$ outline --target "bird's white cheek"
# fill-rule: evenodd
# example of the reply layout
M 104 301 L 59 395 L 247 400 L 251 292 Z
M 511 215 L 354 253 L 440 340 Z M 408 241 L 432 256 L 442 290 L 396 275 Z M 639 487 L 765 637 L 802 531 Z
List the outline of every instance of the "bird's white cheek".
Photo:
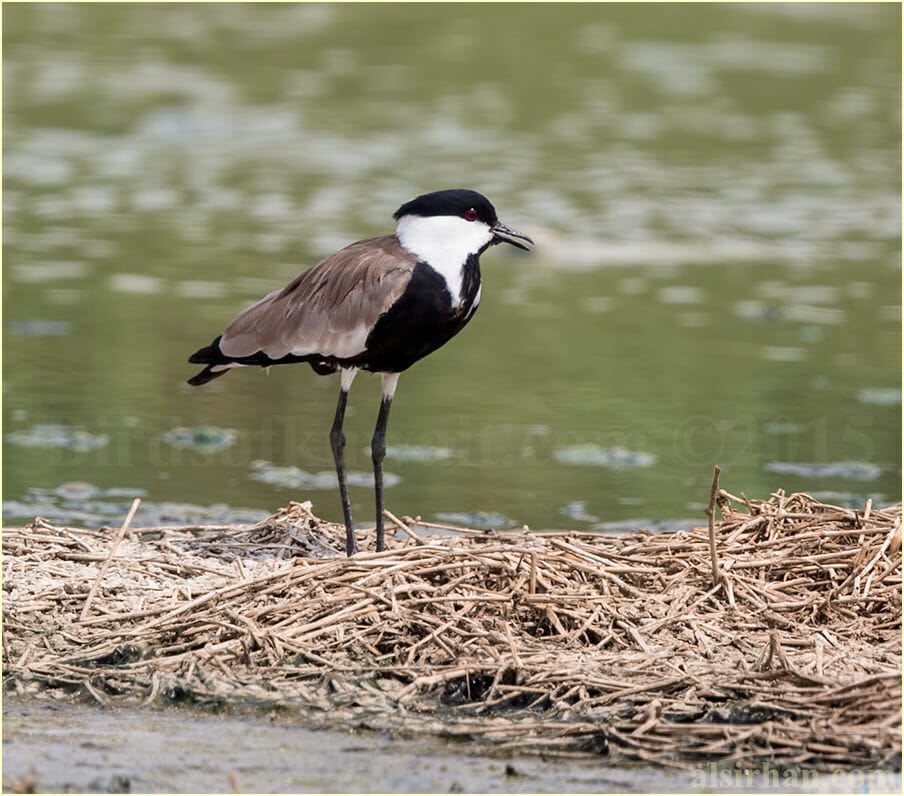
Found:
M 405 216 L 398 222 L 397 235 L 402 246 L 441 274 L 445 280 L 454 305 L 459 304 L 462 284 L 462 269 L 469 255 L 476 254 L 492 240 L 492 233 L 489 226 L 479 221 L 470 222 L 456 216 L 439 216 L 433 217 Z

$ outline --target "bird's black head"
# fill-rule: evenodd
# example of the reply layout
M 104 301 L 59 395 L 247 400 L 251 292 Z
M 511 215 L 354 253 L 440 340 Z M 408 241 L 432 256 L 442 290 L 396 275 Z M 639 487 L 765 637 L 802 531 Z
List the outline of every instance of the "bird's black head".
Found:
M 499 221 L 495 208 L 488 199 L 477 191 L 466 189 L 447 189 L 421 195 L 401 206 L 394 214 L 395 220 L 436 219 L 438 224 L 442 218 L 458 218 L 468 222 L 476 222 L 475 227 L 486 231 L 486 237 L 482 240 L 476 240 L 477 236 L 463 234 L 461 238 L 464 245 L 469 246 L 478 245 L 473 251 L 482 251 L 489 245 L 505 242 L 522 249 L 527 250 L 532 241 L 529 237 L 510 228 Z M 474 236 L 476 241 L 467 240 Z
M 406 215 L 412 215 L 424 217 L 447 216 L 457 216 L 470 220 L 480 220 L 492 227 L 498 220 L 495 209 L 488 199 L 477 191 L 466 189 L 448 189 L 421 195 L 403 205 L 395 212 L 394 217 L 397 220 Z

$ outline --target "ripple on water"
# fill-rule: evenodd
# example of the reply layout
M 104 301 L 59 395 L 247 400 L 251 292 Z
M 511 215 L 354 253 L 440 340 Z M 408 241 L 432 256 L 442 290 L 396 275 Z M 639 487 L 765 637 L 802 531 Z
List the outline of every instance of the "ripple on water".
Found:
M 177 427 L 163 434 L 163 440 L 170 445 L 181 448 L 189 448 L 208 453 L 219 451 L 233 445 L 238 436 L 236 431 L 232 429 L 224 429 L 211 426 L 188 427 Z
M 774 473 L 795 475 L 813 478 L 838 478 L 861 481 L 875 480 L 881 475 L 882 470 L 879 466 L 865 462 L 847 461 L 846 462 L 818 463 L 771 462 L 766 464 L 766 470 Z
M 648 452 L 638 451 L 631 451 L 618 446 L 606 448 L 592 443 L 585 443 L 576 445 L 560 447 L 553 451 L 553 457 L 559 462 L 571 464 L 608 467 L 615 469 L 628 469 L 653 466 L 657 460 L 656 455 Z
M 13 444 L 24 447 L 37 448 L 63 448 L 79 452 L 84 452 L 103 447 L 109 443 L 109 437 L 105 434 L 93 434 L 76 427 L 60 424 L 38 424 L 27 430 L 10 432 L 6 434 L 6 439 Z
M 257 460 L 251 463 L 251 479 L 259 482 L 286 489 L 331 490 L 338 488 L 338 480 L 334 471 L 309 472 L 294 466 L 278 466 L 263 460 Z M 347 481 L 350 486 L 373 487 L 373 473 L 352 470 L 347 472 Z M 398 485 L 402 480 L 397 474 L 383 471 L 384 488 L 390 488 Z

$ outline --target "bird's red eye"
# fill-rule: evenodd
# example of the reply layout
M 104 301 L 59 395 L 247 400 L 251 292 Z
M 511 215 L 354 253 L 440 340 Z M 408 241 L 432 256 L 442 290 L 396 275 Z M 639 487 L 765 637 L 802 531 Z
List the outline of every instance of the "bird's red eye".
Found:
M 464 219 L 470 222 L 477 220 L 478 216 L 477 211 L 473 208 L 469 208 L 471 209 L 466 210 L 463 215 Z

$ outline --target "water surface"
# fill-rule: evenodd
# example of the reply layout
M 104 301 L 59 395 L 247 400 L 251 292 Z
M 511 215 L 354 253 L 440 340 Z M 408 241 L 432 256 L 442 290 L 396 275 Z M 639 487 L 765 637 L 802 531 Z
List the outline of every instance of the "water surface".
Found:
M 122 516 L 132 494 L 147 502 L 136 522 L 203 515 L 259 517 L 290 499 L 313 499 L 318 514 L 340 519 L 327 437 L 338 385 L 300 366 L 233 373 L 202 390 L 189 388 L 187 355 L 213 338 L 234 313 L 342 244 L 391 229 L 392 210 L 419 192 L 464 184 L 487 193 L 508 223 L 538 240 L 533 257 L 496 249 L 482 258 L 485 283 L 481 310 L 461 336 L 402 376 L 390 423 L 387 503 L 394 511 L 432 518 L 475 517 L 498 524 L 582 528 L 700 516 L 714 462 L 722 465 L 725 488 L 763 498 L 778 486 L 851 503 L 900 500 L 901 421 L 900 392 L 900 8 L 894 5 L 559 6 L 427 5 L 34 5 L 4 7 L 3 495 L 7 522 L 41 513 L 79 523 Z M 356 517 L 372 521 L 368 444 L 378 405 L 377 380 L 361 376 L 355 386 L 347 425 Z

